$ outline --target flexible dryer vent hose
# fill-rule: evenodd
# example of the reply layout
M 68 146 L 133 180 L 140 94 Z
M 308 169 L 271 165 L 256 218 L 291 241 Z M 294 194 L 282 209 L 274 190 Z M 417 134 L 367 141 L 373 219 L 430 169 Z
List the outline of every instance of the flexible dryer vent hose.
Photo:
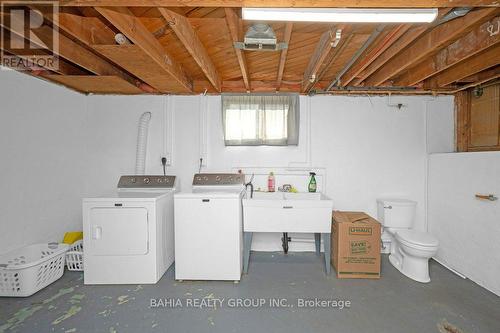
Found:
M 146 158 L 147 146 L 148 132 L 149 122 L 151 118 L 151 112 L 144 112 L 141 116 L 139 120 L 138 131 L 137 143 L 136 154 L 136 158 L 135 175 L 145 175 L 145 170 Z

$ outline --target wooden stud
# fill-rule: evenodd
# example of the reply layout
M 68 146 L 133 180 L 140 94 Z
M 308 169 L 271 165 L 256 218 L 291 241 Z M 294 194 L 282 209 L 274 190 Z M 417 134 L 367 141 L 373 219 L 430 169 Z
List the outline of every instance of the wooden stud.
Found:
M 280 89 L 281 84 L 283 76 L 285 65 L 291 37 L 293 27 L 293 23 L 289 22 L 288 21 L 285 25 L 284 33 L 283 38 L 283 42 L 287 43 L 288 47 L 287 48 L 282 50 L 281 52 L 279 64 L 278 69 L 277 79 L 276 86 L 276 90 L 279 91 Z
M 458 152 L 467 152 L 469 147 L 470 120 L 470 91 L 459 91 L 455 96 L 455 106 L 456 128 L 456 148 Z
M 226 19 L 228 27 L 233 43 L 240 41 L 242 34 L 241 23 L 238 16 L 234 10 L 230 8 L 225 8 Z M 234 45 L 233 48 L 236 54 L 241 72 L 245 87 L 247 91 L 251 91 L 250 78 L 248 72 L 247 62 L 244 54 L 242 50 L 234 48 Z
M 205 74 L 205 75 L 217 91 L 221 92 L 221 80 L 216 68 L 204 46 L 201 42 L 193 28 L 187 19 L 187 18 L 172 11 L 165 8 L 157 8 L 167 21 L 172 29 L 196 62 Z
M 489 26 L 500 26 L 500 17 L 497 17 L 476 28 L 463 37 L 448 46 L 429 59 L 427 59 L 417 66 L 408 70 L 395 81 L 393 85 L 400 86 L 411 86 L 416 84 L 431 76 L 436 74 L 490 47 L 495 45 L 500 42 L 500 34 L 492 35 L 487 31 Z
M 446 24 L 439 25 L 428 33 L 421 37 L 417 41 L 394 57 L 365 81 L 365 86 L 376 86 L 385 82 L 397 74 L 414 64 L 419 62 L 434 52 L 448 43 L 458 38 L 474 25 L 490 18 L 497 12 L 497 8 L 486 8 L 471 12 L 465 16 L 451 21 Z
M 123 7 L 115 7 L 111 8 L 103 7 L 95 7 L 95 9 L 109 21 L 128 38 L 136 45 L 142 48 L 160 67 L 166 71 L 187 91 L 192 92 L 193 88 L 192 80 L 186 74 L 181 66 L 166 52 L 161 44 L 136 16 L 127 8 Z
M 432 89 L 443 87 L 464 78 L 500 64 L 500 45 L 487 49 L 476 57 L 472 57 L 444 71 L 437 75 L 432 77 L 424 82 L 424 87 Z

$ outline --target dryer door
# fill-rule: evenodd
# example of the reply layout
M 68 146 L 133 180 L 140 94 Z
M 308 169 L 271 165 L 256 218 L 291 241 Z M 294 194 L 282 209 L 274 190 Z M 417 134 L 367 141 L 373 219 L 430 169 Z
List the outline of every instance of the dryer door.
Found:
M 106 256 L 115 255 L 119 256 L 130 255 L 145 255 L 148 251 L 148 212 L 146 208 L 142 207 L 94 207 L 90 209 L 89 216 L 90 220 L 88 234 L 89 234 L 90 246 L 85 245 L 85 250 L 90 252 L 91 255 L 101 255 Z

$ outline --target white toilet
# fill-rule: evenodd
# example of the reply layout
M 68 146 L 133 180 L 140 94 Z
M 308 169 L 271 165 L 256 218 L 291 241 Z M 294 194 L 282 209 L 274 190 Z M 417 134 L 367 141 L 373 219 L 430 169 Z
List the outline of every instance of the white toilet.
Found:
M 429 259 L 436 254 L 439 244 L 437 239 L 428 233 L 412 230 L 415 217 L 416 205 L 415 201 L 400 199 L 377 199 L 378 220 L 382 223 L 383 229 L 382 239 L 386 239 L 390 238 L 390 252 L 389 259 L 392 265 L 405 275 L 413 280 L 424 283 L 430 282 L 428 263 Z

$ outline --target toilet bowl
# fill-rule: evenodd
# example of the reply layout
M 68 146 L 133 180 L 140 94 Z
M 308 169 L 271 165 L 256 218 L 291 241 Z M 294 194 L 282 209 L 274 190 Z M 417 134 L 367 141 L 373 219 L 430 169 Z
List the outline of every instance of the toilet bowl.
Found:
M 394 245 L 389 256 L 389 260 L 393 266 L 397 268 L 404 275 L 414 280 L 422 283 L 426 283 L 430 282 L 429 270 L 428 265 L 429 259 L 435 255 L 438 249 L 438 240 L 429 234 L 412 230 L 404 230 L 395 232 Z
M 391 264 L 406 276 L 416 281 L 424 283 L 430 282 L 428 262 L 436 253 L 439 245 L 438 240 L 429 233 L 413 230 L 413 225 L 416 207 L 416 202 L 410 200 L 396 199 L 378 199 L 378 217 L 383 226 L 385 235 L 390 237 L 390 251 L 389 260 Z

